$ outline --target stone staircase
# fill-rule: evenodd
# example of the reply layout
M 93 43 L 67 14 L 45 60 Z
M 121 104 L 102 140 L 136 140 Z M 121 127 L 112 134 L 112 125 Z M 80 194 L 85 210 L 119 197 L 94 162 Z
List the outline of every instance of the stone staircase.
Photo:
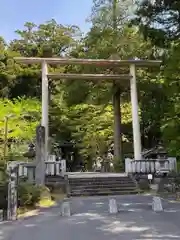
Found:
M 68 176 L 69 188 L 69 195 L 72 196 L 91 196 L 110 195 L 114 195 L 131 194 L 135 194 L 139 193 L 139 190 L 137 185 L 135 181 L 129 176 L 125 174 L 101 173 L 89 174 L 83 173 L 85 174 L 70 175 Z

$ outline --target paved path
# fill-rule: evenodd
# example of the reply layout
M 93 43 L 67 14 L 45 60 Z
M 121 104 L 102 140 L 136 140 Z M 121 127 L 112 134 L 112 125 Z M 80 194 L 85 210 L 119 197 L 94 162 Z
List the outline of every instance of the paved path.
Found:
M 71 199 L 72 216 L 68 218 L 61 217 L 59 211 L 60 207 L 54 207 L 48 210 L 43 211 L 37 216 L 23 220 L 19 220 L 13 223 L 0 224 L 0 240 L 68 240 L 144 240 L 142 239 L 151 240 L 180 240 L 180 204 L 163 202 L 165 211 L 160 213 L 154 213 L 151 209 L 152 196 L 120 196 L 115 197 L 118 203 L 119 212 L 117 215 L 113 216 L 108 213 L 108 201 L 109 197 L 99 197 L 77 198 Z

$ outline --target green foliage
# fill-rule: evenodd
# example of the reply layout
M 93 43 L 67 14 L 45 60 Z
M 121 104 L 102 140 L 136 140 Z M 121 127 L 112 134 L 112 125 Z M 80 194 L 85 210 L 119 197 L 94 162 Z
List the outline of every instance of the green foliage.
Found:
M 8 155 L 22 155 L 24 151 L 24 148 L 27 149 L 27 143 L 33 141 L 36 131 L 36 127 L 40 121 L 40 114 L 41 110 L 39 101 L 36 99 L 32 99 L 19 98 L 11 100 L 5 99 L 7 100 L 0 99 L 0 109 L 1 107 L 0 116 L 0 136 L 1 142 L 0 147 L 1 155 L 4 147 L 5 131 L 7 131 L 7 139 L 8 151 Z
M 7 99 L 5 100 L 1 99 L 0 102 L 1 113 L 0 114 L 0 126 L 1 138 L 3 138 L 3 133 L 4 121 L 7 116 L 8 119 L 8 126 L 9 132 L 8 137 L 19 140 L 17 139 L 31 139 L 32 137 L 35 133 L 35 128 L 37 125 L 38 120 L 40 120 L 40 106 L 39 102 L 35 99 L 24 99 L 16 98 L 18 99 L 13 99 L 12 101 Z
M 0 209 L 7 209 L 7 194 L 8 190 L 7 192 L 8 188 L 8 184 L 5 182 L 0 182 Z
M 179 33 L 180 26 L 179 17 L 180 5 L 179 1 L 175 0 L 166 0 L 168 1 L 160 0 L 156 0 L 152 1 L 146 0 L 142 0 L 144 1 L 139 1 L 138 7 L 136 13 L 136 17 L 134 21 L 137 25 L 139 25 L 140 30 L 143 32 L 145 37 L 151 39 L 155 45 L 163 47 L 167 47 L 169 45 L 169 41 L 174 40 L 179 38 Z
M 105 152 L 106 152 L 113 141 L 113 113 L 111 104 L 105 107 L 101 105 L 80 104 L 78 105 L 71 106 L 67 112 L 63 112 L 66 114 L 63 118 L 62 111 L 60 113 L 62 124 L 64 124 L 71 134 L 72 139 L 76 142 L 77 146 L 79 146 L 83 155 L 86 160 L 90 155 L 92 159 L 97 156 L 103 156 Z M 122 120 L 123 126 L 129 125 L 128 126 L 131 130 L 131 123 L 132 119 L 131 112 L 131 107 L 129 103 L 124 103 L 122 110 L 123 117 Z M 124 141 L 128 143 L 128 138 L 125 133 L 123 137 Z
M 180 146 L 179 142 L 180 138 L 179 136 L 180 124 L 179 115 L 180 117 L 180 96 L 179 89 L 180 91 L 179 80 L 180 58 L 180 56 L 178 52 L 180 49 L 180 42 L 178 41 L 174 43 L 173 43 L 171 48 L 169 52 L 169 56 L 166 62 L 165 63 L 164 72 L 164 76 L 165 92 L 167 96 L 166 105 L 166 113 L 164 114 L 164 118 L 162 124 L 162 129 L 164 140 L 168 149 L 170 153 L 171 154 L 175 156 L 180 156 Z
M 143 140 L 143 147 L 148 148 L 153 147 L 162 139 L 171 154 L 180 156 L 179 135 L 179 87 L 178 83 L 179 77 L 179 41 L 169 43 L 170 34 L 175 39 L 177 33 L 172 33 L 168 24 L 179 24 L 174 17 L 179 5 L 173 1 L 169 2 L 155 1 L 154 5 L 148 1 L 142 1 L 136 13 L 136 18 L 140 27 L 129 26 L 130 20 L 134 15 L 134 7 L 130 0 L 126 1 L 118 1 L 94 0 L 91 18 L 92 27 L 86 35 L 82 37 L 79 28 L 75 26 L 65 26 L 52 19 L 40 25 L 29 22 L 25 23 L 23 30 L 16 30 L 17 37 L 8 44 L 0 37 L 0 93 L 1 97 L 0 102 L 0 126 L 1 154 L 4 144 L 4 119 L 8 116 L 8 154 L 23 153 L 28 143 L 33 141 L 35 136 L 35 128 L 39 124 L 41 116 L 41 74 L 39 65 L 28 65 L 18 64 L 13 60 L 14 56 L 42 57 L 60 56 L 80 58 L 109 58 L 115 56 L 121 59 L 131 59 L 135 57 L 143 59 L 152 59 L 163 58 L 164 62 L 159 75 L 159 69 L 138 69 L 137 74 L 138 84 L 139 112 L 141 124 L 141 131 Z M 114 121 L 112 105 L 113 83 L 102 80 L 98 81 L 73 80 L 67 81 L 62 80 L 49 81 L 50 89 L 50 134 L 53 142 L 60 143 L 68 141 L 76 143 L 80 157 L 91 163 L 95 157 L 105 155 L 113 140 L 113 125 Z M 129 82 L 119 81 L 115 83 L 121 90 L 122 126 L 123 146 L 125 152 L 132 153 L 132 124 Z M 111 68 L 100 66 L 89 66 L 49 66 L 49 72 L 94 73 L 129 73 L 128 68 Z M 173 22 L 167 22 L 160 14 L 166 12 Z M 150 24 L 161 20 L 160 30 Z M 147 24 L 141 21 L 143 16 L 148 19 Z M 164 43 L 168 43 L 169 48 L 164 49 Z M 143 35 L 139 32 L 143 26 Z M 146 40 L 142 37 L 147 34 Z M 155 42 L 151 41 L 153 37 Z
M 148 179 L 140 179 L 138 182 L 139 188 L 144 191 L 146 191 L 150 190 L 150 185 Z
M 92 13 L 91 18 L 93 25 L 103 28 L 112 27 L 114 18 L 113 5 L 115 6 L 116 21 L 119 28 L 120 25 L 121 26 L 128 21 L 130 16 L 132 16 L 133 12 L 133 1 L 131 0 L 120 0 L 122 1 L 116 0 L 93 0 L 93 2 Z
M 24 23 L 25 30 L 21 31 L 22 30 L 17 30 L 16 32 L 20 38 L 20 40 L 15 39 L 15 40 L 10 43 L 10 49 L 16 52 L 19 52 L 21 55 L 31 57 L 39 56 L 40 57 L 44 56 L 45 58 L 44 54 L 46 54 L 46 57 L 50 57 L 53 55 L 59 56 L 64 53 L 64 52 L 69 50 L 69 48 L 72 48 L 76 42 L 73 38 L 74 37 L 78 35 L 80 33 L 78 27 L 74 26 L 66 27 L 62 25 L 57 23 L 53 18 L 52 20 L 48 21 L 45 23 L 38 26 L 36 24 L 29 22 Z
M 42 188 L 39 186 L 34 185 L 26 182 L 20 182 L 20 184 L 18 186 L 18 195 L 19 203 L 20 207 L 35 207 L 38 202 L 39 202 L 41 198 Z
M 5 165 L 4 162 L 0 161 L 0 186 L 3 182 L 4 184 L 7 180 L 6 163 Z

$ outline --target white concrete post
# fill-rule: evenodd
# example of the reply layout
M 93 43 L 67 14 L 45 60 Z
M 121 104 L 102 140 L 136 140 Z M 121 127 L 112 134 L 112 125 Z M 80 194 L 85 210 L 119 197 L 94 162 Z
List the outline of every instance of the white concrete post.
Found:
M 71 207 L 69 202 L 62 202 L 61 207 L 61 215 L 65 217 L 70 217 L 71 215 Z
M 44 61 L 42 64 L 42 120 L 41 125 L 45 127 L 45 153 L 46 151 L 45 157 L 45 161 L 47 161 L 48 157 L 48 139 L 49 133 L 48 115 L 49 97 L 48 90 L 48 76 L 47 78 L 48 70 L 47 63 Z
M 141 150 L 141 137 L 139 120 L 138 109 L 138 101 L 137 92 L 136 77 L 136 73 L 135 64 L 131 64 L 133 65 L 130 65 L 130 74 L 132 77 L 130 81 L 130 92 L 131 96 L 132 112 L 132 118 L 133 136 L 134 154 L 134 159 L 136 160 L 140 160 L 142 159 Z
M 64 174 L 66 171 L 66 161 L 67 160 L 63 159 L 61 161 L 61 170 Z
M 119 211 L 118 210 L 116 199 L 109 199 L 109 213 L 114 214 L 115 214 Z

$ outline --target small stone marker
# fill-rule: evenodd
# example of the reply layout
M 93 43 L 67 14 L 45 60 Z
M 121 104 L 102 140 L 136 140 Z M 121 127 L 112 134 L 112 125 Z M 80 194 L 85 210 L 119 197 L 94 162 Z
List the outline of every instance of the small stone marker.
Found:
M 163 211 L 163 209 L 161 199 L 160 197 L 153 197 L 153 201 L 152 206 L 153 211 L 158 212 Z
M 115 199 L 110 199 L 109 202 L 109 213 L 114 214 L 116 214 L 118 212 L 117 203 Z
M 70 217 L 71 215 L 70 203 L 68 202 L 63 202 L 61 205 L 61 215 L 65 217 Z

